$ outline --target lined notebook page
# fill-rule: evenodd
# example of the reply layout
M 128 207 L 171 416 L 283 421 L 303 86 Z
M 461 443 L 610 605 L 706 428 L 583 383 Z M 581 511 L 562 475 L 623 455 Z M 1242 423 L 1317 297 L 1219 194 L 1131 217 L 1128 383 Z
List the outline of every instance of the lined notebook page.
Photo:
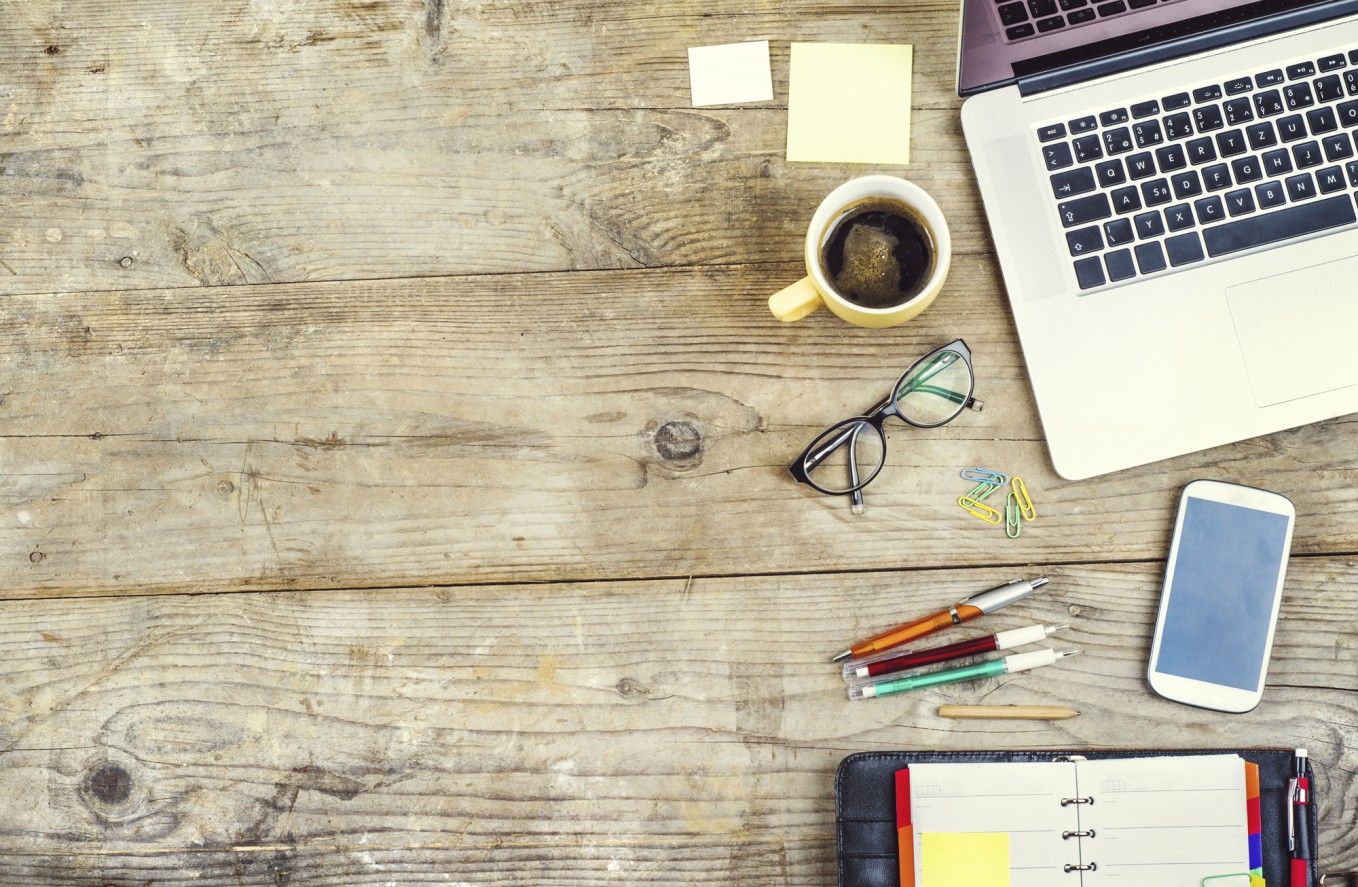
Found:
M 1063 840 L 1061 832 L 1077 828 L 1076 807 L 1061 807 L 1061 798 L 1070 797 L 1075 785 L 1073 764 L 1058 762 L 1023 763 L 914 764 L 909 767 L 915 850 L 915 883 L 921 887 L 951 887 L 925 883 L 923 876 L 922 836 L 926 833 L 1007 833 L 1009 837 L 1011 887 L 1050 887 L 1058 882 L 1064 863 L 1077 861 L 1077 840 Z
M 1243 758 L 1233 755 L 1085 760 L 1076 763 L 1080 794 L 1096 798 L 1093 806 L 1080 805 L 1082 827 L 1095 829 L 1095 837 L 1082 840 L 1084 860 L 1097 862 L 1097 869 L 1084 875 L 1083 887 L 1162 887 L 1169 884 L 1198 884 L 1202 877 L 1249 870 L 1247 807 Z

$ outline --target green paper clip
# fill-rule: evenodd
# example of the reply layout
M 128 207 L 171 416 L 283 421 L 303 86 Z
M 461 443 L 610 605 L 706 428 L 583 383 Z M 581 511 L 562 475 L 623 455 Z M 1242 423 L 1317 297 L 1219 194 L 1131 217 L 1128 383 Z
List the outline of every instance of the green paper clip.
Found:
M 1221 874 L 1203 877 L 1200 882 L 1201 887 L 1266 887 L 1265 879 L 1249 872 Z M 1227 879 L 1237 879 L 1242 878 L 1249 880 L 1238 884 L 1220 885 L 1210 885 L 1209 882 Z
M 970 492 L 966 496 L 976 501 L 982 501 L 999 488 L 1000 484 L 988 482 L 982 482 Z
M 1011 491 L 1008 495 L 1005 508 L 1006 524 L 1006 535 L 1013 540 L 1021 535 L 1022 516 L 1016 493 Z

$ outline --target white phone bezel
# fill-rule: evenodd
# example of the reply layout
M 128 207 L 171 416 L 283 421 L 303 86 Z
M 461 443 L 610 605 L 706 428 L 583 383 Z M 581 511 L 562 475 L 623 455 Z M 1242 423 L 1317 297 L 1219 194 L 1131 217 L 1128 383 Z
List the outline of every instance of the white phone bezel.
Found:
M 1151 687 L 1160 695 L 1172 700 L 1204 708 L 1233 713 L 1248 712 L 1257 706 L 1262 699 L 1277 623 L 1295 523 L 1295 506 L 1281 494 L 1219 481 L 1197 480 L 1186 485 L 1181 494 L 1168 560 L 1166 566 L 1147 674 Z M 1186 507 L 1189 497 L 1223 503 L 1285 516 L 1288 520 L 1283 549 L 1283 560 L 1280 565 L 1260 672 L 1254 690 L 1245 690 L 1159 672 L 1157 668 L 1168 600 L 1177 560 Z

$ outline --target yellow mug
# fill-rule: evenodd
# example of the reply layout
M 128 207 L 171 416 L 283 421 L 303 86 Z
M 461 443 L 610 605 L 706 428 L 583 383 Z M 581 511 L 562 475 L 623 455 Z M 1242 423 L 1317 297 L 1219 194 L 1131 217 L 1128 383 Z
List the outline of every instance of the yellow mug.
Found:
M 805 260 L 808 276 L 769 297 L 769 307 L 775 317 L 784 322 L 800 320 L 824 305 L 843 320 L 863 327 L 880 328 L 901 324 L 919 314 L 936 298 L 942 287 L 950 265 L 951 244 L 948 226 L 939 206 L 925 191 L 913 183 L 892 176 L 873 175 L 853 179 L 839 186 L 823 200 L 813 215 L 805 241 Z M 896 304 L 874 307 L 860 304 L 843 293 L 828 279 L 822 256 L 840 223 L 860 208 L 881 200 L 903 205 L 914 220 L 924 222 L 924 233 L 932 243 L 932 267 L 924 270 L 925 278 L 913 295 Z

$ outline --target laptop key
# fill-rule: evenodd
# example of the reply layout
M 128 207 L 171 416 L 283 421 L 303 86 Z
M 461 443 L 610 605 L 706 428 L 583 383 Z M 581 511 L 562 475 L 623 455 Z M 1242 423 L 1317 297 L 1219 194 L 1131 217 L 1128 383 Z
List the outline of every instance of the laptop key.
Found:
M 1096 182 L 1093 171 L 1085 166 L 1052 175 L 1051 182 L 1054 196 L 1058 199 L 1063 199 L 1080 195 L 1095 190 Z
M 1141 148 L 1151 147 L 1162 143 L 1164 139 L 1163 131 L 1158 120 L 1146 120 L 1134 125 L 1132 129 L 1137 146 Z
M 1188 164 L 1183 147 L 1179 145 L 1168 145 L 1155 150 L 1158 165 L 1162 172 L 1170 172 L 1184 168 Z
M 1174 190 L 1175 198 L 1181 200 L 1198 195 L 1203 192 L 1203 185 L 1196 170 L 1187 170 L 1175 174 L 1171 178 L 1171 183 Z
M 1228 215 L 1234 218 L 1252 213 L 1256 210 L 1253 194 L 1250 189 L 1242 189 L 1228 193 L 1224 198 Z
M 1194 208 L 1200 224 L 1205 225 L 1220 221 L 1225 218 L 1225 208 L 1219 196 L 1210 196 L 1195 201 Z
M 1125 169 L 1121 161 L 1117 158 L 1097 164 L 1096 169 L 1098 182 L 1104 187 L 1110 187 L 1124 183 L 1127 179 Z
M 1253 104 L 1249 99 L 1242 97 L 1225 102 L 1222 107 L 1227 123 L 1232 126 L 1254 121 Z
M 1126 187 L 1114 190 L 1111 194 L 1111 198 L 1114 209 L 1119 214 L 1133 212 L 1142 208 L 1137 187 Z
M 1219 100 L 1222 96 L 1222 88 L 1216 84 L 1204 87 L 1198 88 L 1192 91 L 1192 95 L 1194 102 L 1199 103 L 1209 102 Z
M 1185 147 L 1188 158 L 1193 165 L 1200 165 L 1217 159 L 1213 140 L 1207 137 L 1187 141 Z
M 1199 133 L 1209 132 L 1222 128 L 1225 124 L 1221 108 L 1215 105 L 1207 105 L 1193 109 L 1193 116 Z
M 1313 81 L 1318 100 L 1323 103 L 1336 101 L 1344 95 L 1343 81 L 1339 75 L 1332 75 Z
M 1088 253 L 1096 252 L 1103 249 L 1104 245 L 1102 235 L 1098 226 L 1091 226 L 1068 232 L 1066 236 L 1070 253 L 1073 257 L 1078 257 Z
M 1055 123 L 1039 128 L 1038 133 L 1039 141 L 1043 143 L 1066 137 L 1067 132 L 1065 124 L 1061 123 Z
M 1162 106 L 1166 112 L 1178 110 L 1187 107 L 1191 104 L 1191 97 L 1187 92 L 1183 92 L 1162 98 Z
M 1263 177 L 1262 168 L 1258 158 L 1251 156 L 1233 160 L 1231 164 L 1233 176 L 1238 184 L 1245 184 L 1255 182 Z
M 1168 138 L 1174 140 L 1185 138 L 1193 134 L 1192 119 L 1186 111 L 1165 116 L 1162 121 Z
M 1107 127 L 1115 126 L 1120 124 L 1127 123 L 1130 119 L 1128 110 L 1124 107 L 1103 112 L 1099 116 L 1100 122 L 1102 126 Z
M 1344 54 L 1336 54 L 1320 59 L 1318 65 L 1320 71 L 1327 72 L 1342 69 L 1347 66 Z
M 1243 153 L 1247 150 L 1246 138 L 1240 129 L 1234 129 L 1217 134 L 1216 139 L 1220 154 L 1224 158 L 1233 156 Z
M 1284 143 L 1301 139 L 1308 135 L 1304 121 L 1301 115 L 1292 115 L 1287 117 L 1279 119 L 1276 123 L 1279 137 Z
M 1344 174 L 1339 166 L 1331 166 L 1316 172 L 1317 186 L 1320 194 L 1329 194 L 1347 187 Z
M 1149 207 L 1167 203 L 1172 199 L 1172 193 L 1168 181 L 1163 178 L 1142 183 L 1141 188 L 1145 205 Z
M 1358 95 L 1358 71 L 1351 70 L 1344 74 L 1345 87 L 1348 95 Z
M 1037 28 L 1040 33 L 1046 34 L 1064 28 L 1066 24 L 1065 19 L 1058 15 L 1043 19 L 1037 21 Z
M 1351 161 L 1344 166 L 1349 179 L 1349 183 L 1351 187 L 1358 188 L 1358 161 Z
M 1111 205 L 1107 196 L 1101 193 L 1091 195 L 1060 203 L 1058 209 L 1063 225 L 1068 228 L 1108 218 L 1113 215 Z
M 1164 270 L 1167 267 L 1163 251 L 1159 242 L 1152 242 L 1137 245 L 1134 250 L 1139 269 L 1142 274 L 1149 274 Z
M 1073 135 L 1076 135 L 1094 130 L 1098 127 L 1097 119 L 1092 115 L 1090 115 L 1070 121 L 1070 130 Z
M 1296 110 L 1308 107 L 1314 104 L 1315 99 L 1309 84 L 1303 82 L 1291 84 L 1283 88 L 1283 97 L 1289 110 Z
M 1287 178 L 1285 183 L 1289 197 L 1293 202 L 1299 202 L 1310 198 L 1316 195 L 1316 187 L 1312 177 L 1308 172 Z
M 1294 145 L 1292 149 L 1296 168 L 1300 170 L 1320 165 L 1324 159 L 1319 144 L 1314 140 Z
M 1202 244 L 1196 231 L 1183 234 L 1165 239 L 1164 246 L 1170 266 L 1177 267 L 1203 260 L 1204 256 Z
M 1120 0 L 1114 0 L 1114 2 L 1105 3 L 1098 6 L 1097 10 L 1100 17 L 1105 17 L 1122 13 L 1128 11 L 1125 3 Z
M 1258 117 L 1263 118 L 1283 113 L 1286 109 L 1279 90 L 1269 90 L 1254 96 L 1255 109 Z
M 1073 143 L 1075 156 L 1081 163 L 1085 163 L 1102 158 L 1103 154 L 1100 139 L 1096 134 L 1075 139 Z
M 1074 161 L 1070 145 L 1064 142 L 1044 146 L 1042 152 L 1046 166 L 1049 171 L 1055 171 L 1073 165 Z
M 1130 105 L 1133 119 L 1141 119 L 1146 117 L 1158 115 L 1160 112 L 1160 103 L 1154 100 L 1149 100 Z
M 1281 181 L 1271 181 L 1254 186 L 1259 208 L 1268 209 L 1283 205 L 1286 201 L 1285 191 Z
M 1246 135 L 1249 141 L 1251 150 L 1258 151 L 1278 144 L 1277 134 L 1271 122 L 1264 122 L 1252 125 L 1246 128 Z
M 1078 284 L 1081 290 L 1086 290 L 1103 285 L 1107 282 L 1104 274 L 1102 262 L 1096 255 L 1077 260 L 1074 264 Z
M 1306 112 L 1308 126 L 1312 135 L 1322 135 L 1338 129 L 1338 123 L 1334 109 L 1330 107 L 1319 107 Z
M 1194 225 L 1194 219 L 1189 204 L 1179 204 L 1168 208 L 1164 211 L 1168 230 L 1172 232 L 1184 230 Z
M 1347 194 L 1340 194 L 1320 200 L 1288 208 L 1275 213 L 1251 217 L 1225 223 L 1204 230 L 1203 235 L 1208 255 L 1214 257 L 1348 225 L 1358 220 L 1355 214 L 1353 202 Z
M 1136 276 L 1136 269 L 1130 249 L 1121 249 L 1105 255 L 1104 259 L 1107 269 L 1109 281 L 1116 282 Z
M 1248 92 L 1254 89 L 1254 85 L 1252 79 L 1247 76 L 1243 76 L 1232 80 L 1226 83 L 1225 88 L 1227 95 L 1237 95 Z
M 1208 192 L 1223 190 L 1231 186 L 1232 182 L 1228 165 L 1223 163 L 1207 167 L 1202 170 L 1203 185 Z
M 1070 12 L 1067 17 L 1071 25 L 1078 25 L 1096 19 L 1096 11 L 1092 8 L 1086 8 Z
M 1156 174 L 1157 170 L 1153 156 L 1150 152 L 1144 152 L 1126 157 L 1126 165 L 1129 178 L 1133 180 L 1139 180 Z
M 1010 40 L 1018 40 L 1033 36 L 1036 32 L 1034 26 L 1030 23 L 1026 23 L 1011 27 L 1006 29 L 1006 37 Z
M 1308 61 L 1289 66 L 1286 70 L 1288 79 L 1295 80 L 1312 77 L 1316 72 L 1314 63 Z
M 1281 69 L 1275 69 L 1260 73 L 1255 76 L 1255 81 L 1258 87 L 1262 87 L 1279 85 L 1285 82 L 1285 77 Z
M 1337 106 L 1337 116 L 1340 123 L 1347 128 L 1358 126 L 1358 100 L 1342 103 Z
M 1266 174 L 1272 176 L 1279 176 L 1293 171 L 1293 168 L 1290 155 L 1286 149 L 1279 149 L 1265 153 L 1262 157 L 1262 166 Z
M 1131 243 L 1135 237 L 1131 219 L 1121 218 L 1104 223 L 1104 234 L 1107 245 L 1110 249 Z
M 1159 236 L 1166 233 L 1161 213 L 1153 210 L 1149 212 L 1137 215 L 1134 220 L 1139 237 L 1144 240 Z
M 1104 132 L 1103 136 L 1106 149 L 1109 155 L 1115 155 L 1132 150 L 1134 146 L 1130 130 L 1126 126 Z

